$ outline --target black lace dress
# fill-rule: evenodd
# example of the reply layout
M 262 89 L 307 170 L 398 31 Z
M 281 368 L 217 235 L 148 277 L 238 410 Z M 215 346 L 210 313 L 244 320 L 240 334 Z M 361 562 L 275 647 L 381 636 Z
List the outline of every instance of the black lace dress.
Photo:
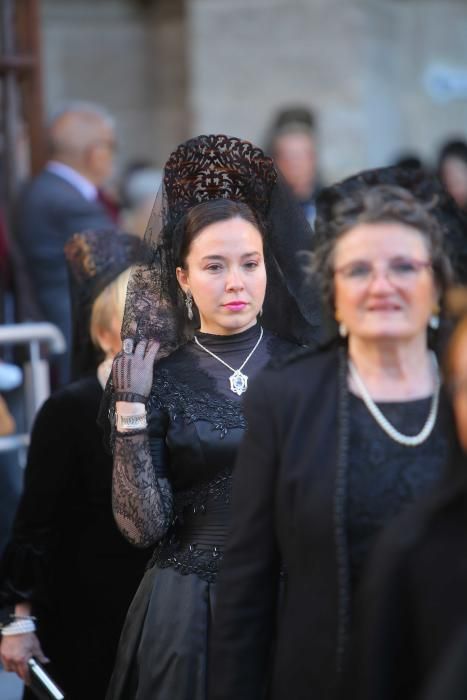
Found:
M 413 503 L 440 482 L 448 450 L 447 437 L 437 422 L 433 431 L 427 440 L 415 447 L 405 447 L 392 440 L 377 424 L 360 398 L 350 393 L 349 398 L 350 425 L 348 511 L 348 521 L 351 587 L 352 593 L 358 588 L 368 555 L 379 533 L 407 506 Z M 430 410 L 431 398 L 416 400 L 378 403 L 379 408 L 394 427 L 406 435 L 416 435 L 422 428 Z
M 241 397 L 231 391 L 229 382 L 230 370 L 191 341 L 157 364 L 149 406 L 149 440 L 153 466 L 160 486 L 159 501 L 151 516 L 159 519 L 164 530 L 164 519 L 170 517 L 170 526 L 156 547 L 149 567 L 130 608 L 122 635 L 113 676 L 107 694 L 107 700 L 206 700 L 207 653 L 209 633 L 213 612 L 216 575 L 222 560 L 223 546 L 229 524 L 231 474 L 237 450 L 245 429 Z M 255 326 L 234 336 L 220 336 L 198 333 L 200 342 L 234 368 L 239 368 L 259 337 L 259 327 Z M 265 331 L 263 339 L 243 371 L 251 380 L 273 357 L 290 352 L 295 346 Z

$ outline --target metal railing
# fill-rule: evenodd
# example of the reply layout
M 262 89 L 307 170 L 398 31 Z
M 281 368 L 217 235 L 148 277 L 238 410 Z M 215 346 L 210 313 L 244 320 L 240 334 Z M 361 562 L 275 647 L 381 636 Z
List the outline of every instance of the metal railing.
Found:
M 48 397 L 50 393 L 49 364 L 47 360 L 41 358 L 40 348 L 41 344 L 46 345 L 51 353 L 58 354 L 65 352 L 66 344 L 62 332 L 54 325 L 49 322 L 33 323 L 9 324 L 0 326 L 0 345 L 29 345 L 29 359 L 23 364 L 24 378 L 23 384 L 25 400 L 26 427 L 28 432 L 19 434 L 0 437 L 0 453 L 17 449 L 25 448 L 29 443 L 29 434 L 36 414 L 42 404 Z

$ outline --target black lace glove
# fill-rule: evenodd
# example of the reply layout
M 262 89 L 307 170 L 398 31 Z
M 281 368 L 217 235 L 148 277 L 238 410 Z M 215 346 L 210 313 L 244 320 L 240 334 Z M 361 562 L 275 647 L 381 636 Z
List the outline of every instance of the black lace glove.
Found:
M 156 339 L 150 340 L 140 340 L 133 353 L 121 352 L 115 357 L 112 367 L 112 375 L 116 401 L 138 402 L 146 403 L 151 390 L 153 379 L 153 366 L 160 344 Z M 129 344 L 126 339 L 125 344 Z

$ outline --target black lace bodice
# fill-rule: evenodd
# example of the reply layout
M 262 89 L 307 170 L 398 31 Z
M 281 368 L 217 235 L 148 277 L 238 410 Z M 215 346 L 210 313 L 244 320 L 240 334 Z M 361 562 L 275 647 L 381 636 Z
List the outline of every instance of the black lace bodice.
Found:
M 222 547 L 228 526 L 231 474 L 237 450 L 246 426 L 242 410 L 242 398 L 231 391 L 229 382 L 230 370 L 191 341 L 156 365 L 153 387 L 148 404 L 148 430 L 151 459 L 160 487 L 162 499 L 157 499 L 157 506 L 145 515 L 160 521 L 155 527 L 157 545 L 151 562 L 163 567 L 172 566 L 182 573 L 194 573 L 211 582 L 214 578 L 222 555 Z M 196 335 L 201 343 L 235 369 L 240 367 L 259 337 L 259 327 L 255 326 L 247 331 L 231 336 Z M 251 379 L 274 357 L 290 351 L 295 347 L 265 331 L 263 340 L 242 371 Z
M 406 447 L 389 438 L 372 417 L 361 399 L 350 393 L 350 421 L 348 519 L 349 543 L 352 588 L 357 587 L 364 562 L 378 532 L 407 505 L 413 503 L 435 483 L 439 481 L 447 448 L 446 437 L 437 424 L 428 439 L 418 447 Z M 411 401 L 379 403 L 379 407 L 394 427 L 407 435 L 417 434 L 423 426 L 430 410 L 431 398 Z

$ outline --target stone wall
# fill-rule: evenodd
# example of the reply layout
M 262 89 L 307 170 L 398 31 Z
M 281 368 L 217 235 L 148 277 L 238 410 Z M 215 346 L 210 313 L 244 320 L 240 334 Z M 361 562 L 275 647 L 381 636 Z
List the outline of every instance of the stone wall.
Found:
M 463 0 L 97 0 L 42 0 L 45 100 L 50 109 L 69 97 L 100 101 L 116 114 L 121 136 L 121 161 L 144 156 L 161 165 L 171 148 L 189 135 L 217 130 L 262 142 L 274 110 L 286 103 L 303 103 L 314 107 L 319 115 L 322 169 L 327 180 L 337 178 L 359 169 L 388 162 L 403 150 L 413 149 L 430 159 L 445 136 L 455 133 L 467 135 L 467 88 L 457 90 L 458 98 L 444 101 L 427 93 L 426 80 L 429 70 L 439 71 L 438 84 L 459 69 L 458 84 L 467 73 L 467 3 Z
M 119 160 L 121 165 L 131 159 L 148 159 L 161 166 L 173 145 L 185 138 L 188 132 L 186 69 L 186 43 L 183 0 L 160 0 L 156 3 L 129 0 L 42 0 L 42 32 L 45 102 L 49 112 L 68 100 L 79 99 L 89 100 L 102 104 L 116 116 L 119 136 Z
M 467 70 L 467 3 L 461 0 L 256 0 L 192 0 L 189 5 L 189 21 L 191 42 L 190 101 L 193 107 L 193 131 L 224 131 L 241 134 L 261 143 L 268 122 L 276 109 L 285 103 L 306 103 L 319 112 L 322 169 L 329 180 L 368 166 L 384 164 L 404 150 L 414 149 L 429 159 L 445 136 L 453 132 L 467 134 L 467 90 L 462 99 L 439 103 L 428 96 L 424 84 L 426 70 L 435 65 Z

